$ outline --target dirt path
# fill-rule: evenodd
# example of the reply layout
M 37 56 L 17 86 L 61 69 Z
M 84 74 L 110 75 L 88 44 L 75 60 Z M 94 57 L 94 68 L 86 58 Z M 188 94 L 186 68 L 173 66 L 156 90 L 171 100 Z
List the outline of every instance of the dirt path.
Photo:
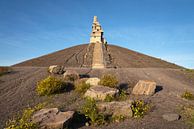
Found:
M 194 82 L 194 78 L 188 78 L 187 74 L 182 71 L 183 70 L 177 69 L 151 68 L 140 68 L 106 69 L 102 70 L 98 69 L 90 71 L 91 70 L 86 68 L 84 69 L 75 69 L 81 74 L 87 73 L 89 71 L 89 75 L 92 77 L 99 77 L 104 74 L 108 73 L 115 74 L 118 78 L 122 84 L 129 83 L 135 84 L 139 79 L 145 79 L 152 80 L 156 81 L 158 86 L 160 87 L 160 91 L 153 96 L 148 98 L 154 105 L 154 110 L 142 119 L 140 121 L 136 120 L 127 120 L 119 124 L 115 123 L 108 126 L 104 126 L 100 127 L 105 129 L 120 128 L 129 128 L 148 129 L 153 128 L 162 129 L 166 128 L 170 129 L 179 128 L 179 129 L 188 128 L 188 126 L 184 124 L 183 120 L 172 122 L 168 122 L 162 119 L 162 115 L 165 113 L 172 113 L 177 112 L 177 108 L 183 105 L 190 103 L 179 96 L 186 90 L 194 93 L 193 82 Z M 14 72 L 4 75 L 0 77 L 0 108 L 1 106 L 0 115 L 0 128 L 4 127 L 6 121 L 15 114 L 25 108 L 29 106 L 33 106 L 37 104 L 46 100 L 46 97 L 41 97 L 37 96 L 35 91 L 36 83 L 44 78 L 48 75 L 47 71 L 45 67 L 26 67 L 22 68 L 18 67 L 19 68 L 14 68 Z M 77 103 L 76 97 L 73 92 L 70 92 L 54 96 L 54 100 L 58 103 L 62 103 L 69 106 L 65 109 L 74 109 L 73 105 Z M 75 100 L 69 104 L 72 98 L 75 98 Z M 84 128 L 92 128 L 90 127 L 81 127 Z M 135 98 L 135 96 L 131 96 L 131 98 Z M 131 87 L 128 88 L 131 89 Z

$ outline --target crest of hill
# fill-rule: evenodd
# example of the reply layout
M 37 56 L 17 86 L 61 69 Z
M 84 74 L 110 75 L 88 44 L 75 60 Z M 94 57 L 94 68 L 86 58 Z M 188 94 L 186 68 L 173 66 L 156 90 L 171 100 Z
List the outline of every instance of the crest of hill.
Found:
M 67 67 L 86 67 L 90 68 L 92 64 L 92 54 L 94 46 L 94 44 L 82 44 L 84 45 L 79 45 L 68 48 L 49 54 L 36 58 L 29 60 L 13 65 L 14 66 L 19 67 L 28 66 L 32 66 L 47 67 L 51 65 L 61 65 Z M 182 67 L 172 63 L 167 62 L 163 60 L 133 51 L 128 49 L 113 45 L 108 45 L 107 50 L 105 54 L 106 59 L 104 60 L 108 60 L 109 64 L 109 66 L 113 67 L 122 68 L 176 68 L 182 68 Z

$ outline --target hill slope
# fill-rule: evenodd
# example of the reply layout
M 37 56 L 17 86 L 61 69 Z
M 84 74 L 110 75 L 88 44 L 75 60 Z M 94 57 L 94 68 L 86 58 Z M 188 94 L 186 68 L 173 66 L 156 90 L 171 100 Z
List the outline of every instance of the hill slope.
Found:
M 45 67 L 52 65 L 62 65 L 66 67 L 91 67 L 92 61 L 92 57 L 93 47 L 95 46 L 91 45 L 83 44 L 84 45 L 80 45 L 72 47 L 62 50 L 46 55 L 40 57 L 25 61 L 15 65 L 13 65 L 18 67 L 22 66 L 38 66 Z M 139 53 L 128 49 L 117 46 L 112 45 L 108 45 L 108 50 L 105 54 L 105 60 L 109 62 L 108 68 L 109 67 L 130 68 L 176 68 L 180 68 L 182 67 L 176 65 L 156 58 Z

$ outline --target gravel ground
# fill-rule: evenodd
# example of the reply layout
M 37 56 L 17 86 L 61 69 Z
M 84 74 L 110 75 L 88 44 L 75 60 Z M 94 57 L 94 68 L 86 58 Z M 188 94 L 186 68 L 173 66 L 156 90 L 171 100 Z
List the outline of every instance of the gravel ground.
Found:
M 52 53 L 39 57 L 22 62 L 14 65 L 14 66 L 19 67 L 27 66 L 42 67 L 47 67 L 51 65 L 62 65 L 68 68 L 73 67 L 77 68 L 79 67 L 90 68 L 92 64 L 93 52 L 93 48 L 94 44 L 90 44 L 90 45 L 86 44 L 83 44 L 79 45 L 68 48 Z M 108 62 L 107 67 L 128 68 L 175 68 L 183 68 L 179 66 L 169 62 L 143 54 L 128 49 L 113 45 L 108 45 L 108 47 L 107 51 L 104 51 L 104 60 L 105 60 L 107 64 Z
M 107 126 L 93 127 L 89 127 L 83 126 L 79 128 L 97 129 L 100 128 L 107 129 L 111 129 L 115 128 L 120 129 L 128 128 L 135 129 L 185 129 L 189 128 L 189 125 L 185 124 L 184 119 L 180 119 L 179 121 L 169 122 L 162 119 L 162 115 L 166 113 L 179 113 L 177 109 L 178 109 L 183 105 L 194 104 L 192 101 L 188 101 L 181 98 L 180 95 L 186 90 L 194 93 L 193 85 L 194 79 L 190 74 L 180 69 L 150 68 L 128 68 L 95 70 L 74 68 L 78 72 L 83 75 L 87 75 L 91 77 L 99 77 L 104 74 L 108 73 L 115 74 L 118 78 L 123 86 L 126 86 L 126 84 L 130 84 L 128 89 L 129 93 L 132 88 L 136 82 L 140 79 L 153 80 L 157 82 L 158 92 L 152 96 L 146 99 L 150 101 L 153 105 L 154 109 L 142 119 L 128 119 L 123 122 L 119 123 L 113 123 Z M 46 101 L 49 102 L 49 107 L 58 107 L 64 110 L 76 110 L 83 102 L 81 97 L 73 91 L 65 93 L 59 94 L 49 97 L 38 96 L 35 91 L 36 86 L 37 82 L 48 76 L 47 69 L 46 67 L 13 67 L 13 72 L 2 76 L 0 76 L 0 108 L 1 106 L 0 115 L 0 128 L 4 127 L 7 120 L 15 115 L 20 112 L 27 107 L 30 107 Z M 130 99 L 139 98 L 136 96 L 130 95 Z

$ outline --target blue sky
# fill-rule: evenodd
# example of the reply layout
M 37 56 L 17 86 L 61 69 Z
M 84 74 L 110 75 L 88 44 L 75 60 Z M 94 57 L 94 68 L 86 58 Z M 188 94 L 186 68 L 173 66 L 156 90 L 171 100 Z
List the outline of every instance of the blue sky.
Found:
M 92 20 L 94 15 L 97 15 L 100 22 L 105 32 L 105 36 L 109 44 L 110 43 L 124 47 L 146 54 L 156 57 L 190 68 L 194 68 L 194 0 L 56 0 L 58 1 L 50 0 L 0 0 L 0 65 L 10 65 L 29 59 L 72 46 L 84 43 L 88 43 L 91 30 Z

